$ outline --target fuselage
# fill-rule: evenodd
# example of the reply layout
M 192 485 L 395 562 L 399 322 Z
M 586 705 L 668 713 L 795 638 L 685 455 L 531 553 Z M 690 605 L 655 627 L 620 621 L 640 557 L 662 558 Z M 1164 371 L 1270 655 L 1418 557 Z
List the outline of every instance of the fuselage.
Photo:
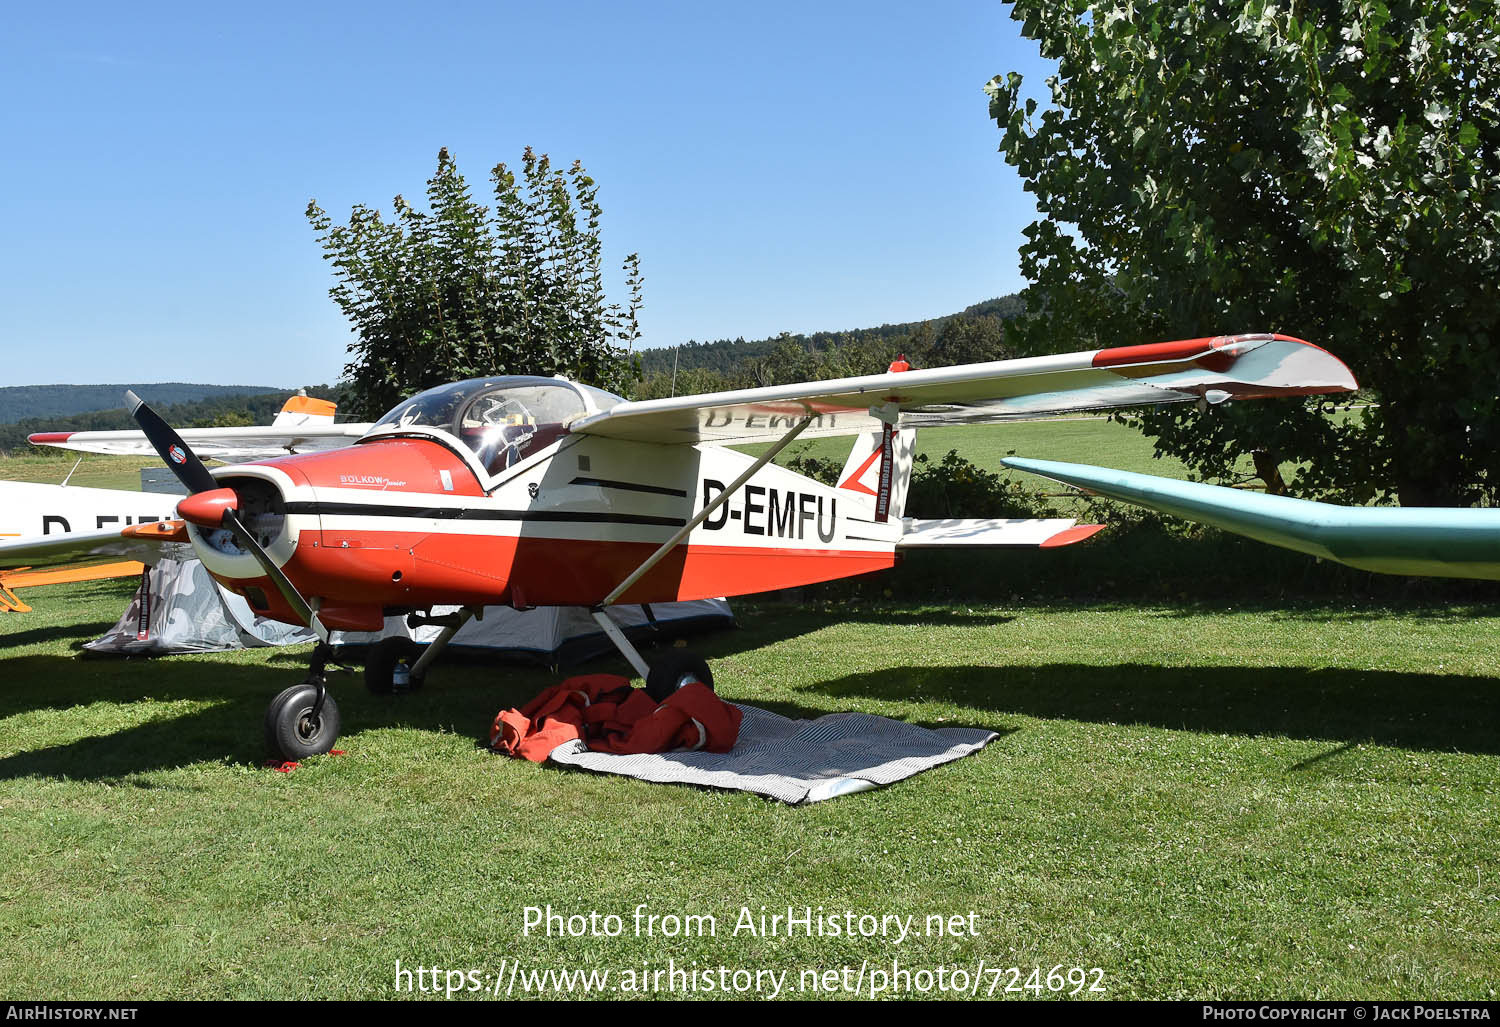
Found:
M 247 526 L 330 628 L 374 630 L 388 612 L 444 605 L 596 605 L 752 464 L 753 457 L 717 446 L 652 444 L 569 434 L 559 425 L 527 422 L 531 445 L 500 452 L 483 435 L 415 424 L 387 426 L 346 449 L 221 468 L 213 472 L 221 485 L 235 488 Z M 855 575 L 894 565 L 900 521 L 876 522 L 873 502 L 768 463 L 618 600 L 629 603 L 661 602 L 766 591 Z M 266 616 L 298 621 L 251 554 L 241 551 L 225 533 L 190 525 L 190 534 L 208 571 Z

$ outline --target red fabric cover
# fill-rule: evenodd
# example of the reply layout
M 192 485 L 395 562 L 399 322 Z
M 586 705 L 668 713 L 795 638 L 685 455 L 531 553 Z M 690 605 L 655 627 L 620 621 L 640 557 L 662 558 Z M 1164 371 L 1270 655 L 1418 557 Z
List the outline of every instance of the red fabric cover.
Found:
M 684 686 L 659 705 L 643 690 L 631 688 L 627 678 L 599 673 L 571 678 L 546 690 L 522 708 L 502 711 L 496 718 L 490 736 L 491 749 L 539 763 L 544 762 L 556 746 L 580 737 L 591 750 L 623 754 L 654 753 L 682 749 L 727 752 L 735 745 L 742 716 L 739 709 L 719 698 L 709 687 L 696 682 Z

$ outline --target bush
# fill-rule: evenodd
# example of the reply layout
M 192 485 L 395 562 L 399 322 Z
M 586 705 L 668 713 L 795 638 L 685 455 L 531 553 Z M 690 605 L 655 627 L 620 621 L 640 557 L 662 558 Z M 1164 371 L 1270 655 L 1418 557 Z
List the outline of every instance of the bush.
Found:
M 940 463 L 933 464 L 925 454 L 918 456 L 913 471 L 906 503 L 906 515 L 924 518 L 1026 518 L 1059 516 L 1048 500 L 1019 482 L 1003 478 L 998 474 L 987 471 L 949 450 Z

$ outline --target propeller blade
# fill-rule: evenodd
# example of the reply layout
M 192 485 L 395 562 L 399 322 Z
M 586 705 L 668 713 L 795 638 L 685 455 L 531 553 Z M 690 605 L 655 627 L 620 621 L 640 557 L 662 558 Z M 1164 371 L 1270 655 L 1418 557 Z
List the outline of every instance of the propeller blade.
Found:
M 126 397 L 131 413 L 152 445 L 192 495 L 219 489 L 217 481 L 171 426 L 131 391 L 127 390 Z M 240 547 L 250 553 L 272 581 L 286 602 L 323 642 L 328 642 L 329 633 L 311 606 L 248 530 L 233 509 L 224 509 L 221 526 L 231 531 Z
M 191 494 L 218 488 L 217 483 L 206 467 L 169 424 L 148 406 L 132 391 L 126 390 L 126 400 L 131 414 L 157 452 Z
M 233 510 L 225 510 L 221 526 L 231 531 L 239 545 L 253 556 L 275 585 L 282 596 L 303 621 L 312 629 L 321 641 L 327 642 L 329 638 L 328 631 L 317 616 L 316 612 L 281 569 L 248 530 Z

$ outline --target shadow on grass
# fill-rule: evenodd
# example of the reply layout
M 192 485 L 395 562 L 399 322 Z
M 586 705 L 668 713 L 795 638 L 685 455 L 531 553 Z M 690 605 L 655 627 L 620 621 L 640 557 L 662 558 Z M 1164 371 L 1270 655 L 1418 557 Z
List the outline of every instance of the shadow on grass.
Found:
M 85 641 L 96 638 L 113 627 L 116 622 L 111 620 L 80 624 L 66 624 L 41 627 L 7 633 L 0 637 L 0 644 L 7 648 L 18 648 L 60 640 L 70 640 L 70 648 L 78 652 Z
M 905 667 L 852 675 L 805 689 L 830 698 L 853 695 L 882 700 L 937 699 L 996 713 L 1109 724 L 1141 724 L 1176 730 L 1252 736 L 1278 736 L 1352 744 L 1368 743 L 1415 750 L 1500 754 L 1500 679 L 1372 670 L 1259 667 L 1049 664 L 1038 667 Z
M 188 657 L 119 661 L 81 661 L 51 654 L 7 660 L 0 686 L 0 718 L 40 710 L 66 711 L 102 702 L 121 708 L 121 717 L 145 720 L 107 733 L 18 752 L 0 759 L 0 779 L 31 776 L 95 780 L 111 780 L 208 761 L 257 766 L 268 757 L 263 736 L 264 712 L 274 694 L 303 678 L 306 656 L 281 652 L 270 657 L 278 666 L 239 664 Z M 520 706 L 568 673 L 624 672 L 621 659 L 602 659 L 562 673 L 459 656 L 438 665 L 424 689 L 399 696 L 374 696 L 365 689 L 359 672 L 330 674 L 329 689 L 339 706 L 343 728 L 340 748 L 350 748 L 360 732 L 395 727 L 446 733 L 471 731 L 476 739 L 486 734 L 499 710 Z M 784 703 L 776 711 L 791 717 L 817 717 L 835 710 Z M 203 704 L 184 714 L 161 709 L 158 704 L 186 701 Z
M 946 700 L 989 713 L 1105 723 L 1135 723 L 1201 732 L 1277 736 L 1439 751 L 1500 752 L 1500 683 L 1493 679 L 1378 670 L 1054 664 L 1042 667 L 903 667 L 840 678 L 805 690 L 806 703 L 772 702 L 767 707 L 787 717 L 814 717 L 844 708 L 841 695 L 900 701 Z M 263 713 L 272 696 L 303 678 L 308 648 L 253 654 L 246 662 L 188 656 L 146 660 L 84 661 L 56 654 L 11 658 L 0 675 L 0 717 L 108 703 L 122 707 L 120 719 L 141 721 L 112 732 L 0 757 L 0 778 L 31 776 L 111 779 L 208 760 L 254 765 L 264 760 Z M 426 689 L 400 697 L 371 696 L 357 673 L 332 675 L 330 688 L 340 706 L 346 741 L 367 730 L 396 727 L 483 735 L 500 709 L 522 705 L 542 689 L 573 673 L 630 673 L 614 654 L 559 672 L 454 653 L 436 666 Z M 711 661 L 848 621 L 914 625 L 993 625 L 1013 618 L 993 612 L 885 607 L 810 609 L 798 604 L 745 604 L 741 629 L 696 636 L 688 645 Z M 185 700 L 203 704 L 189 713 L 173 715 L 150 704 Z M 661 650 L 647 647 L 648 663 Z M 1325 608 L 1305 613 L 1339 615 Z

